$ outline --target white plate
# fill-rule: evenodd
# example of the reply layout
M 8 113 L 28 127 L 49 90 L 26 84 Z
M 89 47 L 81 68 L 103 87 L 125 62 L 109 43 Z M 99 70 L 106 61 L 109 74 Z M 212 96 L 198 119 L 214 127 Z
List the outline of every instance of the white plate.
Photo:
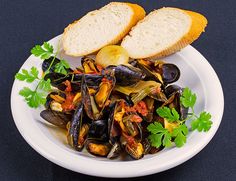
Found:
M 207 133 L 191 132 L 188 137 L 186 145 L 181 148 L 174 147 L 169 149 L 165 149 L 158 153 L 153 155 L 146 155 L 143 159 L 134 161 L 128 161 L 110 160 L 103 158 L 97 158 L 85 153 L 76 152 L 67 145 L 65 135 L 55 127 L 48 124 L 42 119 L 40 118 L 39 114 L 42 109 L 32 109 L 27 106 L 23 99 L 18 93 L 20 89 L 25 86 L 34 86 L 23 82 L 15 81 L 12 88 L 11 99 L 11 107 L 14 120 L 17 127 L 23 137 L 36 151 L 49 160 L 61 166 L 74 171 L 90 175 L 106 177 L 131 177 L 147 175 L 163 171 L 181 164 L 195 155 L 207 145 L 216 132 L 220 124 L 223 112 L 224 102 L 222 88 L 218 78 L 212 67 L 202 55 L 196 50 L 192 46 L 188 46 L 181 51 L 163 59 L 178 65 L 181 71 L 181 76 L 177 84 L 184 87 L 188 86 L 198 95 L 196 109 L 197 113 L 203 110 L 205 110 L 211 113 L 213 124 L 211 128 Z M 39 58 L 35 58 L 34 56 L 30 56 L 26 61 L 21 68 L 28 69 L 33 66 L 40 67 L 42 62 Z M 60 37 L 60 35 L 49 41 L 56 48 L 60 38 Z M 73 64 L 79 64 L 79 59 L 69 57 L 65 57 Z

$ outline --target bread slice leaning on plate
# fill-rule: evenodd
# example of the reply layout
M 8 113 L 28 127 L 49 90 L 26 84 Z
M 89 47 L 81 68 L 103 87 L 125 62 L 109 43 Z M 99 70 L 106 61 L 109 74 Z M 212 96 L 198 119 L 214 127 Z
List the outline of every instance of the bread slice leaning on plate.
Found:
M 204 30 L 207 24 L 207 19 L 202 15 L 198 13 L 180 9 L 167 7 L 169 8 L 162 8 L 158 10 L 155 10 L 149 14 L 134 27 L 132 29 L 130 33 L 124 39 L 121 44 L 122 47 L 126 49 L 129 54 L 130 58 L 143 58 L 150 59 L 163 57 L 169 55 L 178 51 L 186 46 L 190 44 L 199 37 Z
M 73 56 L 81 56 L 93 53 L 97 51 L 103 47 L 110 44 L 116 44 L 122 40 L 122 39 L 138 21 L 144 18 L 145 14 L 145 10 L 140 6 L 136 4 L 116 2 L 112 2 L 98 10 L 91 11 L 80 19 L 71 24 L 64 30 L 62 43 L 66 54 Z

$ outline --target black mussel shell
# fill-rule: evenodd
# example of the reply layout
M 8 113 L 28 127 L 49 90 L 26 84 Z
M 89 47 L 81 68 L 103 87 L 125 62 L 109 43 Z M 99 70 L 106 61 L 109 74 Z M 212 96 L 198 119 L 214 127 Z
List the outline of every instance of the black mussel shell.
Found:
M 44 78 L 44 80 L 46 80 L 50 79 L 51 83 L 52 86 L 56 87 L 65 81 L 69 79 L 69 77 L 63 74 L 59 73 L 58 73 L 53 72 L 46 74 Z
M 111 69 L 115 70 L 115 74 L 116 82 L 117 85 L 126 86 L 132 85 L 145 78 L 145 74 L 139 69 L 135 67 L 126 65 L 120 65 L 116 66 L 112 65 L 106 68 L 105 71 L 106 73 L 106 70 L 111 70 Z
M 66 128 L 67 123 L 71 120 L 72 116 L 71 114 L 66 114 L 68 113 L 61 112 L 50 110 L 43 110 L 40 114 L 40 116 L 48 122 L 52 124 L 61 128 Z
M 107 156 L 107 158 L 111 159 L 115 158 L 119 156 L 121 152 L 121 147 L 119 142 L 116 142 L 112 147 L 110 151 Z
M 103 141 L 107 141 L 108 139 L 108 133 L 107 128 L 108 130 L 107 124 L 107 120 L 98 120 L 96 121 L 92 121 L 92 122 L 89 129 L 88 134 L 88 139 L 97 140 Z
M 180 87 L 176 85 L 168 85 L 170 86 L 166 87 L 165 92 L 169 100 L 173 98 L 174 97 L 173 101 L 171 102 L 172 106 L 174 106 L 176 110 L 177 110 L 180 115 L 180 120 L 182 120 L 186 118 L 187 118 L 188 112 L 188 108 L 185 108 L 181 103 L 180 98 L 183 92 L 183 89 Z
M 167 64 L 163 64 L 162 67 L 162 77 L 163 81 L 165 84 L 169 84 L 175 82 L 179 79 L 180 75 L 180 71 L 178 67 L 176 65 L 172 64 L 165 63 Z
M 90 87 L 98 87 L 104 76 L 103 75 L 91 74 L 85 74 L 85 78 L 87 86 Z
M 42 68 L 43 72 L 47 71 L 50 66 L 52 62 L 53 61 L 53 63 L 49 71 L 49 72 L 53 72 L 55 68 L 55 65 L 59 63 L 61 61 L 57 58 L 51 57 L 49 58 L 44 60 L 42 64 Z M 54 62 L 53 60 L 54 59 Z
M 149 138 L 144 138 L 146 139 L 143 139 L 141 143 L 142 143 L 144 149 L 144 153 L 145 155 L 148 154 L 151 149 L 151 144 L 149 140 L 147 139 Z
M 79 104 L 75 111 L 71 120 L 71 121 L 68 132 L 67 139 L 69 144 L 76 149 L 76 150 L 81 151 L 84 145 L 85 141 L 81 144 L 79 144 L 79 138 L 80 132 L 82 128 L 83 124 L 83 104 Z
M 182 90 L 182 88 L 180 86 L 176 85 L 170 85 L 164 89 L 165 94 L 167 97 L 168 98 L 177 92 L 181 92 Z

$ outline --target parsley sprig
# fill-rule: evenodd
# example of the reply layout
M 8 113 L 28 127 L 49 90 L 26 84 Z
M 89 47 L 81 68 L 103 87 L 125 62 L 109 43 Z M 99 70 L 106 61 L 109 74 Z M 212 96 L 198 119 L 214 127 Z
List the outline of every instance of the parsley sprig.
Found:
M 173 141 L 177 147 L 182 147 L 186 142 L 186 138 L 188 134 L 188 129 L 185 123 L 188 120 L 192 121 L 191 122 L 191 129 L 194 130 L 198 130 L 199 132 L 203 131 L 206 132 L 210 129 L 212 124 L 211 117 L 210 113 L 204 112 L 206 111 L 201 112 L 199 116 L 195 114 L 194 108 L 197 98 L 196 94 L 191 91 L 187 86 L 183 91 L 183 92 L 180 98 L 180 101 L 183 106 L 191 109 L 192 113 L 189 113 L 189 115 L 186 119 L 182 120 L 180 120 L 180 116 L 178 112 L 174 108 L 170 108 L 165 106 L 163 107 L 159 107 L 156 111 L 159 116 L 163 118 L 171 124 L 180 125 L 176 127 L 171 131 L 168 129 L 163 127 L 161 123 L 157 122 L 151 123 L 147 128 L 150 133 L 149 137 L 148 137 L 150 141 L 152 146 L 157 147 L 157 148 L 161 146 L 167 147 L 171 146 L 171 141 Z M 179 123 L 177 124 L 174 123 Z
M 33 90 L 28 87 L 24 87 L 24 88 L 20 90 L 19 94 L 24 97 L 25 100 L 30 107 L 35 108 L 39 107 L 41 105 L 45 104 L 47 92 L 51 90 L 51 84 L 50 79 L 45 80 L 44 77 L 49 71 L 52 66 L 57 55 L 59 50 L 59 46 L 58 49 L 54 54 L 54 49 L 52 45 L 51 46 L 48 42 L 44 42 L 43 45 L 38 45 L 34 46 L 31 50 L 31 53 L 35 56 L 40 58 L 43 60 L 47 59 L 53 56 L 52 63 L 51 61 L 50 65 L 46 71 L 44 72 L 44 76 L 40 77 L 39 78 L 39 73 L 38 69 L 34 66 L 29 69 L 31 70 L 22 69 L 21 72 L 16 73 L 15 78 L 16 79 L 21 81 L 25 81 L 28 83 L 32 83 L 36 81 L 37 81 L 37 86 Z M 67 70 L 70 66 L 66 60 L 60 60 L 60 62 L 55 65 L 55 69 L 54 71 L 58 73 L 67 74 Z
M 26 70 L 27 69 L 22 69 L 21 74 L 20 72 L 15 75 L 15 78 L 21 81 L 25 81 L 29 83 L 31 83 L 35 81 L 38 81 L 38 83 L 35 89 L 33 90 L 27 87 L 24 87 L 24 88 L 20 90 L 19 94 L 25 98 L 25 100 L 30 107 L 35 108 L 39 107 L 40 105 L 45 103 L 46 100 L 44 91 L 45 92 L 46 91 L 52 90 L 51 89 L 50 79 L 46 80 L 42 79 L 44 78 L 39 78 L 39 72 L 35 66 L 31 67 L 30 71 Z
M 47 59 L 54 55 L 53 50 L 54 52 L 54 50 L 53 46 L 48 43 L 49 42 L 44 42 L 42 46 L 38 45 L 37 45 L 31 49 L 31 52 L 34 56 L 39 57 L 44 60 L 45 59 Z

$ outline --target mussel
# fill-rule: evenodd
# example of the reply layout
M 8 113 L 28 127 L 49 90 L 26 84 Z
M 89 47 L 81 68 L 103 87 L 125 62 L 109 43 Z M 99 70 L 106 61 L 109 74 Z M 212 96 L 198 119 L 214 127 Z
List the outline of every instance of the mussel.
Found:
M 70 145 L 76 149 L 76 150 L 80 151 L 83 149 L 87 136 L 89 128 L 89 124 L 87 123 L 83 117 L 83 104 L 81 103 L 76 109 L 73 116 L 71 121 L 68 127 L 68 133 L 67 138 L 69 145 Z
M 169 85 L 167 88 L 166 86 L 165 93 L 168 98 L 168 100 L 162 105 L 167 105 L 172 108 L 175 108 L 178 112 L 180 115 L 180 120 L 182 120 L 186 118 L 187 118 L 188 110 L 188 108 L 186 108 L 181 104 L 180 99 L 181 96 L 183 92 L 183 89 L 180 87 L 176 85 Z
M 139 69 L 132 66 L 124 65 L 120 65 L 116 66 L 114 65 L 110 65 L 112 66 L 108 66 L 105 70 L 105 73 L 108 70 L 114 70 L 115 72 L 116 83 L 117 85 L 126 86 L 132 85 L 145 78 L 145 74 Z
M 56 92 L 51 92 L 47 95 L 46 99 L 45 106 L 46 109 L 50 109 L 56 111 L 62 111 L 61 103 L 65 101 L 66 96 L 63 92 L 59 92 L 60 91 Z
M 92 140 L 93 141 L 88 141 L 86 147 L 87 151 L 92 154 L 98 156 L 106 157 L 109 153 L 111 149 L 111 145 L 109 143 L 105 142 L 101 142 Z
M 108 141 L 108 127 L 107 122 L 108 124 L 107 120 L 95 120 L 97 121 L 92 121 L 92 122 L 89 128 L 88 135 L 88 139 L 102 141 Z
M 41 111 L 40 116 L 48 122 L 52 124 L 61 128 L 66 128 L 67 123 L 71 120 L 72 116 L 73 115 L 69 114 L 63 112 L 55 111 L 49 109 Z
M 141 60 L 135 60 L 131 63 L 135 66 L 141 69 L 146 75 L 146 79 L 150 80 L 154 80 L 159 82 L 165 85 L 172 83 L 178 80 L 180 76 L 180 71 L 178 67 L 176 65 L 168 63 L 165 63 L 161 61 L 152 62 L 150 61 L 139 59 Z
M 90 91 L 90 90 L 87 84 L 85 77 L 83 79 L 81 87 L 84 107 L 85 111 L 90 119 L 94 120 L 98 120 L 102 115 L 102 112 L 112 91 L 115 85 L 115 79 L 114 74 L 113 72 L 109 72 L 111 73 L 105 75 L 99 85 L 99 86 L 98 90 Z
M 94 60 L 92 58 L 85 56 L 86 57 L 82 57 L 81 62 L 82 66 L 84 70 L 84 73 L 87 74 L 96 74 L 100 72 L 96 65 Z
M 49 58 L 44 60 L 42 64 L 42 68 L 43 72 L 46 72 L 49 68 L 50 67 L 49 73 L 50 72 L 54 72 L 55 68 L 55 65 L 59 63 L 61 61 L 57 58 L 51 57 Z M 52 62 L 53 60 L 53 64 Z
M 142 158 L 144 155 L 144 148 L 141 142 L 139 142 L 134 138 L 123 133 L 121 137 L 121 141 L 120 141 L 124 147 L 126 152 L 132 157 L 132 158 L 137 160 Z

